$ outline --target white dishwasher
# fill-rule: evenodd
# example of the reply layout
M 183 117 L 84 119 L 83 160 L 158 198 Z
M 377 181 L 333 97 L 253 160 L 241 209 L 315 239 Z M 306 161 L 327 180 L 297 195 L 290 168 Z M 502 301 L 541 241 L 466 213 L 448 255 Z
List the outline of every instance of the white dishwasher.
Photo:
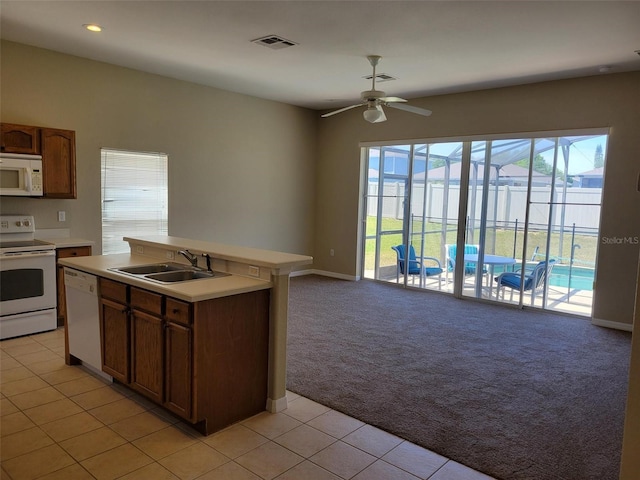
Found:
M 101 371 L 101 352 L 100 335 L 99 304 L 97 286 L 97 277 L 87 273 L 64 267 L 64 277 L 66 297 L 66 316 L 69 347 L 69 353 L 81 361 L 83 365 L 106 379 L 111 380 L 110 376 Z

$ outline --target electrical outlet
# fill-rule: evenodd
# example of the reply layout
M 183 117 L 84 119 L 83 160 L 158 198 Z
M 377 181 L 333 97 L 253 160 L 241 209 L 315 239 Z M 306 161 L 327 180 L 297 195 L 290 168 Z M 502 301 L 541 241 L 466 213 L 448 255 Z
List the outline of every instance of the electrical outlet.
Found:
M 144 249 L 143 246 L 139 245 L 135 248 L 137 254 L 142 254 L 144 253 Z
M 66 212 L 64 211 L 58 211 L 58 221 L 61 222 L 65 222 L 66 220 Z
M 334 248 L 330 249 L 330 256 L 331 256 L 333 257 L 335 253 L 334 249 L 332 249 Z
M 260 276 L 260 271 L 259 267 L 253 266 L 249 266 L 249 270 L 248 274 L 251 276 L 258 277 Z
M 170 260 L 174 260 L 175 258 L 175 253 L 172 251 L 166 251 L 166 258 Z

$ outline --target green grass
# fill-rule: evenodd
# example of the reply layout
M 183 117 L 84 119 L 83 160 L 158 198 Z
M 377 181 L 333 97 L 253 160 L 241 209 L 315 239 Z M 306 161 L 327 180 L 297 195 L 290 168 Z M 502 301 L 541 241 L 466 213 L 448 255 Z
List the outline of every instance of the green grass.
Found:
M 391 218 L 382 218 L 382 231 L 396 231 L 400 233 L 382 234 L 380 241 L 380 266 L 392 265 L 396 264 L 396 255 L 391 247 L 402 243 L 402 236 L 403 220 Z M 444 242 L 440 232 L 442 224 L 429 222 L 425 225 L 425 256 L 432 256 L 444 261 L 441 257 L 441 244 L 448 244 L 455 243 L 457 235 L 456 225 L 449 225 Z M 494 244 L 493 231 L 488 232 L 486 243 L 487 247 L 487 252 L 505 256 L 513 257 L 514 234 L 513 230 L 498 229 L 495 233 L 495 249 L 492 248 Z M 574 242 L 582 247 L 575 250 L 575 265 L 593 266 L 596 257 L 598 237 L 589 235 L 576 235 Z M 551 233 L 550 256 L 554 258 L 562 257 L 561 262 L 568 264 L 571 250 L 571 232 L 564 233 L 562 256 L 559 252 L 560 237 L 558 233 Z M 527 253 L 524 258 L 530 259 L 536 247 L 539 247 L 538 253 L 544 255 L 546 248 L 547 236 L 546 232 L 530 232 L 527 244 Z M 374 259 L 376 243 L 375 239 L 367 239 L 365 246 L 365 269 L 370 270 L 374 268 Z M 421 222 L 414 222 L 413 229 L 415 233 L 413 237 L 413 246 L 419 254 L 421 248 L 420 241 L 422 226 Z M 368 216 L 366 231 L 367 236 L 375 236 L 377 223 L 376 217 Z M 516 239 L 516 255 L 519 259 L 524 239 L 524 234 L 520 229 Z

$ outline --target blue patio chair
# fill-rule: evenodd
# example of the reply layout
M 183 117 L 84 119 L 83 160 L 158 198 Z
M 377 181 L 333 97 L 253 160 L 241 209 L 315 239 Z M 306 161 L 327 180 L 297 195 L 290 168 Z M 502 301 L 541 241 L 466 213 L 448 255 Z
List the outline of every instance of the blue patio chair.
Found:
M 433 277 L 437 276 L 439 281 L 438 288 L 440 289 L 442 280 L 441 275 L 443 272 L 439 259 L 432 257 L 421 257 L 418 261 L 413 245 L 409 245 L 409 256 L 407 273 L 412 276 L 414 283 L 415 281 L 415 275 L 420 276 L 421 286 L 422 284 L 422 274 L 425 277 Z M 397 253 L 397 281 L 399 284 L 400 275 L 405 275 L 405 245 L 398 245 L 390 247 Z M 434 266 L 424 266 L 423 263 L 428 260 L 436 265 Z
M 446 258 L 446 265 L 445 282 L 448 282 L 449 271 L 453 273 L 455 269 L 455 265 L 457 248 L 457 244 L 445 244 Z M 476 264 L 472 262 L 465 263 L 464 274 L 466 276 L 476 274 Z M 479 250 L 479 245 L 465 244 L 464 249 L 464 254 L 478 254 Z M 483 275 L 487 273 L 486 268 L 482 268 Z
M 546 279 L 548 279 L 557 260 L 550 259 L 548 262 L 544 261 L 539 262 L 528 274 L 525 269 L 523 292 L 531 291 L 531 305 L 534 305 L 536 294 L 544 289 Z M 521 272 L 517 270 L 513 272 L 505 272 L 501 274 L 494 279 L 498 284 L 497 288 L 498 290 L 497 295 L 498 299 L 502 290 L 502 297 L 504 300 L 505 288 L 511 288 L 511 301 L 513 298 L 513 290 L 519 291 L 521 287 L 521 283 L 522 279 Z

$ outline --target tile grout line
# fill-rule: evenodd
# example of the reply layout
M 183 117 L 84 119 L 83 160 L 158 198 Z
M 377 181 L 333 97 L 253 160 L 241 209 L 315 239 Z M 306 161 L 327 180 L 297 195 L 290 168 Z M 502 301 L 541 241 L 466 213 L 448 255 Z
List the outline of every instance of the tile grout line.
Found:
M 254 451 L 262 446 L 270 443 L 291 453 L 303 459 L 275 476 L 278 477 L 295 468 L 305 461 L 333 475 L 340 476 L 310 458 L 337 444 L 343 444 L 374 459 L 348 478 L 353 478 L 379 461 L 416 478 L 414 474 L 401 467 L 382 458 L 403 444 L 416 445 L 406 440 L 381 430 L 385 434 L 394 436 L 398 441 L 394 446 L 380 454 L 370 452 L 360 446 L 347 442 L 345 438 L 366 427 L 378 428 L 351 417 L 347 417 L 360 425 L 339 436 L 309 424 L 327 414 L 335 413 L 345 415 L 339 412 L 293 392 L 287 392 L 287 396 L 293 397 L 287 403 L 293 405 L 300 401 L 301 410 L 297 412 L 286 410 L 280 413 L 285 417 L 299 423 L 273 437 L 267 436 L 249 422 L 250 420 L 266 413 L 262 412 L 250 418 L 236 423 L 214 434 L 219 434 L 233 427 L 243 426 L 266 441 L 235 457 L 230 457 L 204 440 L 213 436 L 204 437 L 179 420 L 175 424 L 152 411 L 159 408 L 135 392 L 129 392 L 123 387 L 116 383 L 112 384 L 107 383 L 71 394 L 64 393 L 73 389 L 59 389 L 60 386 L 92 378 L 103 382 L 103 379 L 90 370 L 80 367 L 83 374 L 63 381 L 58 381 L 61 377 L 56 377 L 55 373 L 74 367 L 64 366 L 64 356 L 59 353 L 62 334 L 55 330 L 44 334 L 48 337 L 39 337 L 41 341 L 37 338 L 25 337 L 21 341 L 9 343 L 0 342 L 0 350 L 3 356 L 7 355 L 20 365 L 12 368 L 26 368 L 32 375 L 25 378 L 36 378 L 45 383 L 47 388 L 51 387 L 64 398 L 59 400 L 70 400 L 80 411 L 38 424 L 24 412 L 32 408 L 36 408 L 50 404 L 58 400 L 51 401 L 23 409 L 12 402 L 11 397 L 40 390 L 40 388 L 14 394 L 10 397 L 2 393 L 2 398 L 7 400 L 16 410 L 27 418 L 34 425 L 12 433 L 7 436 L 22 432 L 35 427 L 42 434 L 53 443 L 48 446 L 7 459 L 11 460 L 26 455 L 30 455 L 39 450 L 55 445 L 73 460 L 74 464 L 55 470 L 59 471 L 77 464 L 88 474 L 95 478 L 82 462 L 114 450 L 125 445 L 132 447 L 139 453 L 152 461 L 125 474 L 125 476 L 154 464 L 174 475 L 172 471 L 163 465 L 160 461 L 180 452 L 199 444 L 210 448 L 226 460 L 220 465 L 199 475 L 205 475 L 225 464 L 232 463 L 244 469 L 248 468 L 237 462 L 240 457 Z M 61 443 L 95 431 L 104 428 L 124 441 L 124 443 L 93 454 L 81 461 L 76 459 Z M 194 442 L 162 456 L 157 459 L 133 443 L 170 428 L 176 429 L 191 438 Z M 305 426 L 332 439 L 330 443 L 311 453 L 298 453 L 287 446 L 277 441 L 300 426 Z M 98 422 L 100 426 L 65 439 L 59 442 L 42 427 L 51 423 L 76 415 L 82 413 L 87 413 Z M 156 415 L 161 421 L 166 422 L 166 426 L 130 440 L 113 428 L 115 424 L 142 414 Z M 107 423 L 94 414 L 97 409 L 110 405 L 123 400 L 130 400 L 143 410 L 133 414 L 128 414 L 121 419 L 111 423 Z M 104 388 L 106 386 L 123 398 L 112 399 L 98 405 L 87 408 L 73 398 Z M 38 373 L 39 367 L 34 369 L 33 365 L 49 362 L 47 360 L 23 364 L 20 358 L 46 352 L 51 353 L 62 360 L 63 364 L 53 370 Z M 305 414 L 304 402 L 310 402 L 307 408 L 311 409 L 321 407 L 326 410 L 308 418 L 309 413 Z M 431 478 L 453 460 L 446 458 L 445 462 L 426 478 Z M 9 473 L 3 464 L 3 473 L 11 478 Z M 29 353 L 29 346 L 33 346 L 36 351 Z M 22 353 L 15 355 L 8 352 L 11 350 Z M 259 473 L 249 470 L 258 477 Z M 7 384 L 3 384 L 0 393 Z M 26 347 L 22 349 L 11 347 Z M 48 475 L 55 472 L 49 472 L 44 475 Z M 25 379 L 14 380 L 20 381 Z

